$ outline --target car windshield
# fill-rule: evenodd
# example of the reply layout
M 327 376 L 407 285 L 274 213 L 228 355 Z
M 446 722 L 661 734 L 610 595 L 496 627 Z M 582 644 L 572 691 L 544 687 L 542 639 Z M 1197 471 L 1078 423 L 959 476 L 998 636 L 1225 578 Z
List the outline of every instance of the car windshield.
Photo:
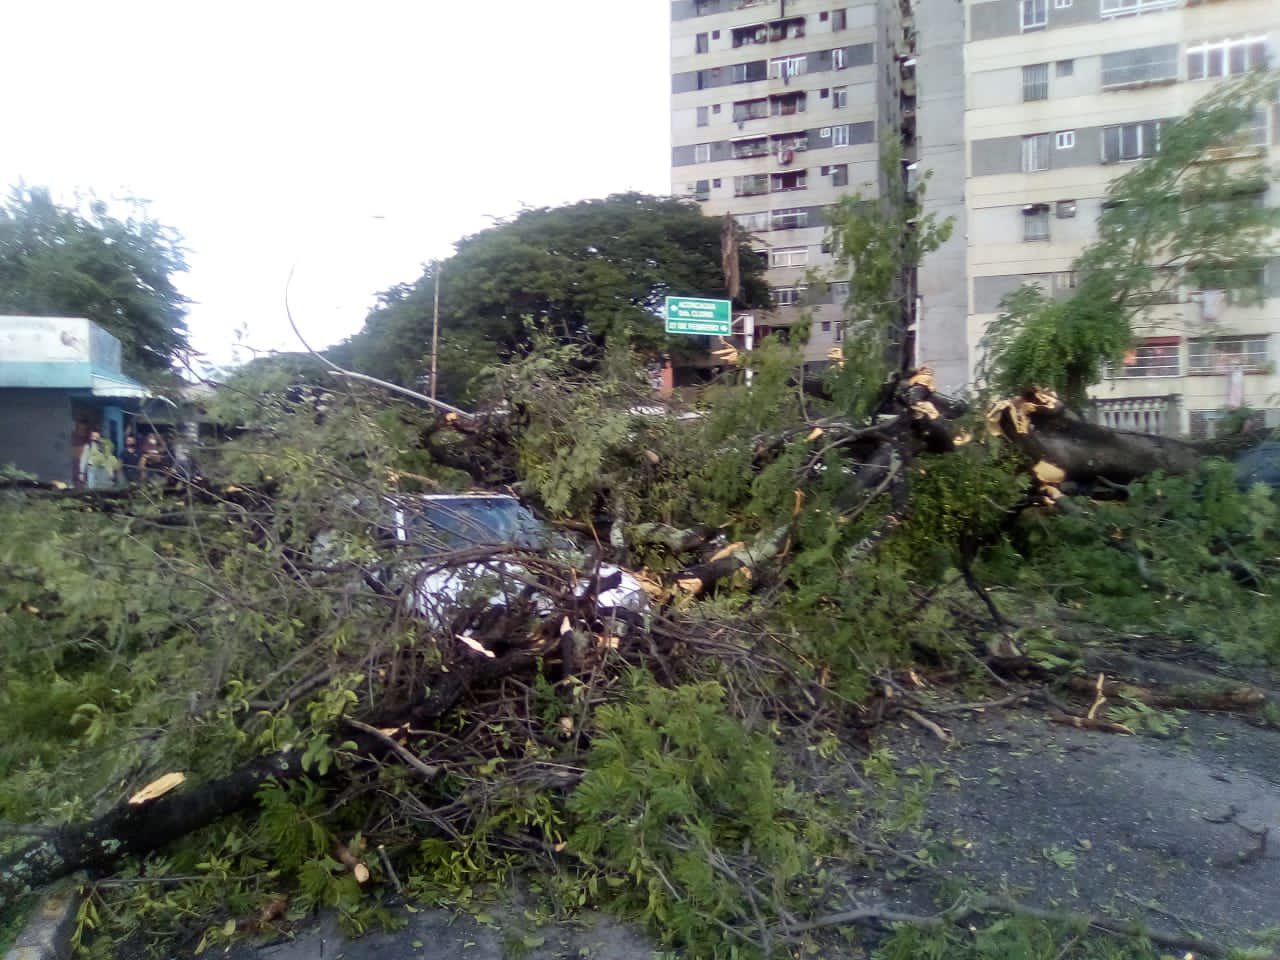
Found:
M 435 497 L 403 502 L 400 506 L 404 539 L 436 549 L 454 550 L 474 546 L 491 546 L 510 545 L 526 549 L 535 549 L 545 546 L 546 535 L 539 521 L 514 498 L 499 496 L 469 496 L 465 497 Z

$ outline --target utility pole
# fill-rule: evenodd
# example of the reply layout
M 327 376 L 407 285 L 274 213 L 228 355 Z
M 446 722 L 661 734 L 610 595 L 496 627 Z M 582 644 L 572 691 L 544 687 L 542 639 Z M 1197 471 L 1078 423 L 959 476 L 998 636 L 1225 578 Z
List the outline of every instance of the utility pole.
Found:
M 440 279 L 444 261 L 436 261 L 434 273 L 433 317 L 430 378 L 430 397 L 434 400 L 437 396 L 437 361 L 439 338 L 439 305 Z

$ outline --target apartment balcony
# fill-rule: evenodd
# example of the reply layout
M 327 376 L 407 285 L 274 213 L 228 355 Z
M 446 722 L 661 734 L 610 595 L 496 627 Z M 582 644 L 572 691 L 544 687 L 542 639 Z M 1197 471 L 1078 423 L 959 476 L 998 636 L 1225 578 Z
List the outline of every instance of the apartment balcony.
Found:
M 1180 413 L 1182 398 L 1179 393 L 1161 396 L 1094 399 L 1091 404 L 1090 419 L 1095 423 L 1113 429 L 1169 436 L 1180 434 Z

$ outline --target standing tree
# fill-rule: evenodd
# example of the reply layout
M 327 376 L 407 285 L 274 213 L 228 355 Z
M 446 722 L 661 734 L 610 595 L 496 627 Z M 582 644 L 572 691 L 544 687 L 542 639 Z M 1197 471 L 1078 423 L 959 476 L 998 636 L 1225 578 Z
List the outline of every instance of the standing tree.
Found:
M 1280 209 L 1260 202 L 1270 180 L 1265 162 L 1251 163 L 1239 159 L 1249 154 L 1247 132 L 1258 111 L 1268 109 L 1277 94 L 1275 73 L 1258 71 L 1217 88 L 1182 119 L 1160 125 L 1158 153 L 1114 181 L 1108 188 L 1098 222 L 1098 237 L 1073 264 L 1079 286 L 1069 299 L 1053 300 L 1036 287 L 1025 287 L 1006 298 L 1001 316 L 987 331 L 980 377 L 1001 394 L 1012 394 L 1032 385 L 1055 389 L 1072 409 L 1082 408 L 1088 387 L 1100 381 L 1105 363 L 1119 360 L 1135 339 L 1135 328 L 1148 320 L 1152 305 L 1166 303 L 1184 281 L 1199 289 L 1218 289 L 1235 301 L 1261 296 L 1257 280 L 1268 257 L 1274 254 Z
M 94 200 L 85 212 L 55 204 L 46 188 L 16 187 L 0 208 L 0 312 L 85 316 L 120 339 L 125 368 L 134 374 L 155 374 L 169 369 L 178 355 L 188 347 L 185 319 L 187 299 L 174 287 L 173 276 L 187 268 L 177 233 L 136 211 L 122 221 L 110 215 L 104 202 Z
M 334 354 L 365 372 L 406 384 L 425 371 L 430 347 L 434 285 L 441 266 L 441 394 L 456 398 L 479 368 L 521 353 L 535 334 L 596 346 L 629 344 L 653 352 L 665 346 L 660 310 L 665 294 L 725 296 L 720 220 L 704 216 L 694 203 L 631 193 L 554 208 L 532 209 L 458 243 L 456 254 L 442 265 L 430 265 L 418 281 L 386 291 L 361 332 Z M 769 296 L 760 259 L 743 245 L 739 248 L 740 305 L 766 306 Z
M 867 199 L 858 194 L 844 197 L 831 213 L 831 238 L 835 261 L 833 277 L 850 281 L 840 371 L 835 382 L 835 398 L 855 419 L 865 415 L 891 368 L 903 370 L 914 361 L 908 331 L 913 318 L 913 277 L 924 257 L 947 241 L 953 228 L 952 220 L 938 221 L 935 215 L 920 212 L 927 176 L 911 186 L 906 182 L 898 146 L 886 150 L 882 165 L 884 188 L 878 198 Z

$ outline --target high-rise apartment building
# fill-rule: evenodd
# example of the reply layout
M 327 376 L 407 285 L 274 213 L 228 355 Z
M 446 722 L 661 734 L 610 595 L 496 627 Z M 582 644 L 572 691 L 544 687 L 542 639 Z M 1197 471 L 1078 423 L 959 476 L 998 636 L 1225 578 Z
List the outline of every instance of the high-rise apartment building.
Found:
M 754 237 L 753 246 L 765 260 L 777 309 L 759 317 L 757 331 L 766 335 L 792 325 L 806 308 L 813 313 L 813 328 L 805 359 L 820 361 L 840 342 L 847 283 L 806 283 L 812 272 L 822 275 L 832 260 L 824 245 L 828 209 L 844 194 L 879 195 L 882 185 L 881 146 L 886 137 L 910 136 L 910 79 L 903 83 L 903 24 L 897 0 L 864 0 L 846 5 L 827 0 L 671 0 L 672 111 L 672 191 L 696 199 L 712 217 L 729 213 Z
M 1068 296 L 1076 283 L 1070 265 L 1094 235 L 1108 183 L 1159 149 L 1162 125 L 1186 112 L 1217 82 L 1274 61 L 1280 34 L 1280 5 L 1272 0 L 964 0 L 919 0 L 920 165 L 936 171 L 927 209 L 956 216 L 956 235 L 921 271 L 920 359 L 938 367 L 941 384 L 953 387 L 971 377 L 982 332 L 998 312 L 1002 298 L 1025 283 L 1036 283 L 1051 295 Z M 1234 303 L 1219 290 L 1199 288 L 1182 276 L 1145 320 L 1139 344 L 1094 392 L 1099 420 L 1114 426 L 1207 436 L 1224 408 L 1243 405 L 1261 409 L 1280 408 L 1280 261 L 1263 268 L 1247 267 L 1257 303 Z M 1207 162 L 1280 157 L 1280 107 L 1271 106 L 1235 141 L 1205 158 Z M 1280 206 L 1280 185 L 1273 178 L 1255 201 Z

